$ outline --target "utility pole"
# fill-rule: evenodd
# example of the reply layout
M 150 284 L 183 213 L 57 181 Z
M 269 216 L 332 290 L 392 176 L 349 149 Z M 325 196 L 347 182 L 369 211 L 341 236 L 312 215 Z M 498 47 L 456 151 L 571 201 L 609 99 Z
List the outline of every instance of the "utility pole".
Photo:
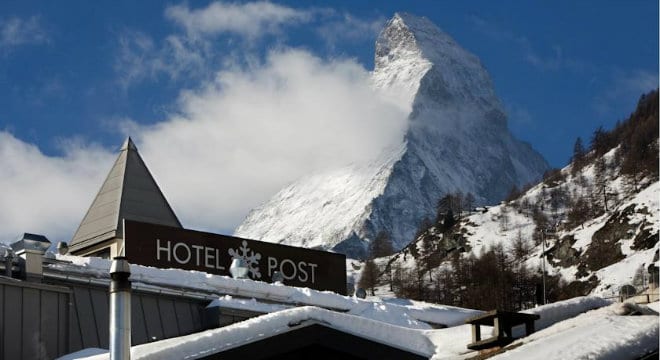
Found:
M 547 303 L 546 292 L 546 279 L 545 258 L 545 229 L 541 230 L 542 244 L 542 284 L 543 298 L 542 305 L 544 305 Z
M 546 287 L 546 268 L 545 264 L 546 256 L 546 235 L 556 235 L 555 231 L 560 223 L 556 223 L 552 229 L 550 229 L 554 231 L 548 234 L 547 231 L 548 229 L 541 229 L 542 247 L 542 278 L 543 300 L 543 305 L 547 304 Z

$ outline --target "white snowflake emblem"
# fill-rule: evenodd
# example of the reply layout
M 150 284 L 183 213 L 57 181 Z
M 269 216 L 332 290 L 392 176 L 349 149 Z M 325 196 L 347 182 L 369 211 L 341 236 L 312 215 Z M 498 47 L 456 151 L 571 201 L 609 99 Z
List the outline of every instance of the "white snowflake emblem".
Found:
M 249 268 L 249 273 L 253 279 L 257 279 L 261 278 L 261 276 L 258 265 L 261 258 L 261 253 L 256 253 L 248 248 L 247 241 L 244 240 L 241 247 L 237 250 L 231 249 L 231 247 L 228 251 L 229 255 L 232 256 L 232 260 L 235 259 L 242 259 L 248 264 Z

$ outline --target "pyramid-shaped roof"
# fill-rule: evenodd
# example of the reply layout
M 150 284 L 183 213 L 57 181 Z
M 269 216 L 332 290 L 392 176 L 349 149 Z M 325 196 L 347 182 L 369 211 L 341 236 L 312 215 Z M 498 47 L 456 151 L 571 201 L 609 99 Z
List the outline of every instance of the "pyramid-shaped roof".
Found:
M 123 238 L 123 231 L 122 220 L 127 219 L 176 227 L 182 227 L 179 221 L 138 152 L 136 147 L 129 136 L 122 147 L 120 153 L 108 175 L 70 242 L 70 251 L 77 251 L 100 243 L 110 239 Z

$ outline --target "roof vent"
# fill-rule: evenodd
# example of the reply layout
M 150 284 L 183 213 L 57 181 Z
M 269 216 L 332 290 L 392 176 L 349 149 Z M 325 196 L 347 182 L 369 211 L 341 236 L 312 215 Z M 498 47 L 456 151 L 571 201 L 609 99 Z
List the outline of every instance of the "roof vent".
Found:
M 11 244 L 11 247 L 18 256 L 25 252 L 30 251 L 38 253 L 42 255 L 46 252 L 49 247 L 50 247 L 51 243 L 45 236 L 41 235 L 28 233 L 24 233 L 21 239 Z
M 68 244 L 65 242 L 61 241 L 57 243 L 57 251 L 59 255 L 66 255 L 68 252 Z
M 36 234 L 24 233 L 21 239 L 11 244 L 11 247 L 14 252 L 20 259 L 21 273 L 26 280 L 35 281 L 41 281 L 43 274 L 43 257 L 51 243 L 45 236 Z

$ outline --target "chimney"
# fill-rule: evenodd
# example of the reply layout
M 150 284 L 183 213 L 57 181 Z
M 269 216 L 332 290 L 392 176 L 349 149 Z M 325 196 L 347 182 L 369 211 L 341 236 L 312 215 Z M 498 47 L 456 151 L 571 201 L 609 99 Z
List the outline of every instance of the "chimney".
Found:
M 110 360 L 130 360 L 131 334 L 131 295 L 130 266 L 125 257 L 114 257 L 110 270 L 111 281 L 109 293 L 110 293 L 110 338 L 109 345 Z
M 43 276 L 43 257 L 51 243 L 45 236 L 36 234 L 24 233 L 21 239 L 11 244 L 11 247 L 15 255 L 19 257 L 21 272 L 21 277 L 29 281 L 35 281 L 40 282 Z

